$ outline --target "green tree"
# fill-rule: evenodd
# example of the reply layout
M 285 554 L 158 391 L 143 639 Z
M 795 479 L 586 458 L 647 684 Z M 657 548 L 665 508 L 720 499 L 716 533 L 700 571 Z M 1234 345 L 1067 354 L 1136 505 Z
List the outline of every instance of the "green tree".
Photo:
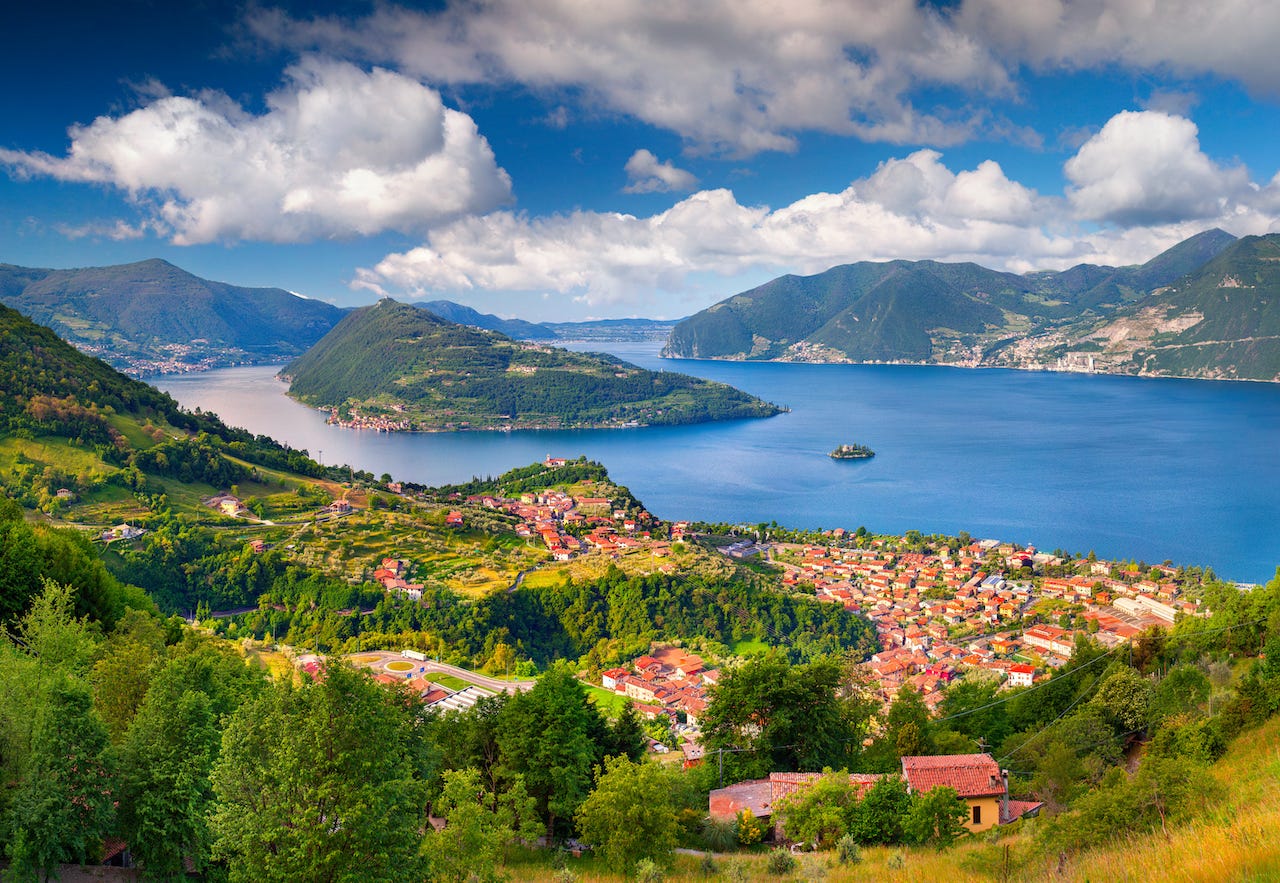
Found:
M 611 755 L 624 755 L 635 761 L 640 760 L 645 754 L 647 747 L 643 722 L 632 703 L 628 701 L 610 727 L 610 735 L 607 753 Z
M 1170 716 L 1181 713 L 1198 709 L 1208 700 L 1211 690 L 1210 680 L 1198 666 L 1190 664 L 1183 664 L 1173 667 L 1156 685 L 1152 693 L 1149 709 L 1150 718 L 1157 723 Z
M 41 691 L 33 688 L 42 681 L 38 661 L 15 645 L 0 638 L 0 774 L 5 782 L 18 782 L 22 780 L 28 767 L 33 744 L 35 723 L 38 709 L 42 703 Z M 3 812 L 8 800 L 0 788 L 0 825 L 4 822 Z M 4 836 L 0 826 L 0 839 Z
M 826 849 L 835 845 L 848 831 L 850 817 L 857 800 L 856 793 L 851 785 L 848 773 L 844 770 L 833 772 L 827 768 L 821 777 L 810 786 L 801 788 L 785 796 L 774 808 L 775 815 L 781 819 L 783 831 L 789 840 Z
M 849 833 L 860 843 L 893 845 L 902 842 L 904 838 L 904 821 L 912 805 L 911 796 L 904 781 L 898 776 L 886 776 L 877 782 L 854 807 L 850 817 Z
M 497 796 L 485 789 L 480 772 L 474 769 L 445 771 L 442 794 L 435 803 L 435 811 L 447 821 L 443 830 L 430 832 L 424 841 L 422 849 L 429 862 L 431 879 L 451 881 L 476 881 L 482 883 L 504 879 L 498 868 L 505 860 L 505 848 L 519 839 L 533 841 L 539 836 L 541 824 L 534 802 L 525 790 L 522 778 L 517 775 L 507 792 Z
M 95 706 L 106 726 L 113 743 L 122 741 L 144 698 L 157 660 L 157 652 L 150 646 L 128 638 L 109 641 L 101 657 L 94 664 L 91 676 Z
M 494 696 L 481 698 L 469 709 L 448 711 L 433 720 L 430 736 L 440 752 L 440 768 L 445 769 L 459 769 L 474 768 L 480 773 L 487 789 L 491 793 L 499 790 L 502 776 L 501 758 L 497 740 L 503 711 L 509 695 L 503 692 Z
M 13 801 L 10 851 L 13 872 L 18 879 L 48 879 L 64 863 L 85 864 L 98 858 L 103 839 L 110 829 L 114 817 L 111 772 L 107 750 L 109 742 L 105 728 L 93 710 L 89 690 L 64 678 L 51 689 L 37 722 L 30 768 Z
M 1125 667 L 1117 670 L 1106 677 L 1099 686 L 1091 703 L 1102 712 L 1105 719 L 1120 733 L 1126 734 L 1145 728 L 1148 717 L 1148 708 L 1152 694 L 1152 684 L 1133 669 Z
M 1012 730 L 1007 711 L 1007 702 L 1000 701 L 999 686 L 995 681 L 964 678 L 949 686 L 943 699 L 938 708 L 939 715 L 946 727 L 973 739 L 984 738 L 989 745 L 998 745 L 1011 734 Z
M 212 818 L 216 856 L 227 859 L 232 881 L 389 881 L 421 877 L 418 849 L 425 820 L 425 770 L 420 768 L 415 747 L 416 718 L 405 694 L 383 688 L 369 677 L 342 664 L 329 664 L 322 679 L 296 687 L 282 681 L 236 711 L 224 733 L 222 749 L 212 776 L 218 804 Z
M 965 823 L 969 815 L 969 807 L 951 787 L 939 786 L 924 793 L 914 795 L 911 808 L 907 816 L 904 826 L 907 837 L 917 843 L 934 846 L 939 850 L 945 849 L 966 832 Z
M 606 758 L 604 770 L 598 776 L 595 788 L 578 810 L 576 818 L 581 834 L 586 841 L 598 846 L 609 865 L 623 873 L 644 858 L 664 864 L 670 860 L 679 835 L 679 826 L 668 772 L 656 764 L 645 762 L 635 763 L 625 756 Z
M 586 692 L 567 664 L 557 664 L 541 677 L 533 689 L 510 698 L 503 707 L 496 738 L 505 772 L 522 774 L 529 792 L 536 799 L 549 837 L 556 836 L 558 823 L 568 823 L 591 788 L 592 769 L 601 757 L 600 747 L 594 739 L 606 729 L 595 707 L 587 701 Z
M 172 877 L 184 873 L 184 859 L 190 859 L 197 874 L 204 871 L 209 861 L 211 839 L 208 828 L 208 814 L 214 802 L 210 774 L 221 737 L 207 695 L 196 690 L 174 697 L 164 690 L 151 691 L 131 726 L 120 754 L 120 827 L 135 857 L 149 876 Z
M 42 581 L 42 591 L 34 598 L 17 626 L 17 641 L 38 660 L 43 671 L 53 670 L 77 679 L 87 672 L 98 647 L 99 631 L 86 617 L 76 618 L 73 589 L 47 578 Z
M 873 706 L 835 658 L 820 658 L 807 664 L 793 665 L 775 651 L 750 658 L 739 666 L 725 671 L 719 684 L 711 688 L 708 707 L 702 719 L 703 740 L 708 756 L 719 749 L 739 749 L 725 757 L 726 767 L 732 765 L 735 777 L 760 776 L 769 772 L 848 767 L 867 728 Z
M 884 728 L 869 749 L 868 765 L 875 770 L 888 773 L 900 768 L 900 757 L 934 754 L 933 726 L 928 709 L 919 694 L 905 684 L 896 693 L 887 715 Z
M 1131 662 L 1139 671 L 1148 672 L 1160 663 L 1164 655 L 1167 643 L 1168 633 L 1164 627 L 1154 625 L 1145 629 L 1134 638 L 1131 645 Z

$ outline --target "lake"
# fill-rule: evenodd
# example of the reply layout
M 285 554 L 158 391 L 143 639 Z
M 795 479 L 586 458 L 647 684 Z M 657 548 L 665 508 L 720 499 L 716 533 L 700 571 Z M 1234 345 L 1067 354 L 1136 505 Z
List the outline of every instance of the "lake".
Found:
M 439 485 L 499 473 L 552 455 L 598 459 L 660 518 L 779 524 L 802 528 L 864 526 L 876 533 L 959 533 L 1114 557 L 1212 566 L 1220 576 L 1247 582 L 1267 581 L 1280 563 L 1280 385 L 938 367 L 743 363 L 660 359 L 660 342 L 594 345 L 647 368 L 675 370 L 732 384 L 792 410 L 774 418 L 679 427 L 618 430 L 432 434 L 389 434 L 329 427 L 324 414 L 289 400 L 270 365 L 164 377 L 154 382 L 187 407 L 216 411 L 226 422 L 307 450 L 319 460 L 422 483 Z M 845 442 L 866 444 L 878 453 L 871 460 L 833 461 L 826 453 Z

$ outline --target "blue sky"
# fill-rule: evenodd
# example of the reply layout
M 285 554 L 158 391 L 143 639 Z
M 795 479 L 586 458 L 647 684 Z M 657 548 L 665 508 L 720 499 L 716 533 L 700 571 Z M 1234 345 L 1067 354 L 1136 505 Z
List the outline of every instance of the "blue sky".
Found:
M 977 0 L 925 5 L 899 0 L 701 2 L 528 0 L 430 5 L 123 1 L 117 4 L 37 4 L 7 14 L 0 114 L 0 261 L 30 266 L 88 266 L 162 257 L 199 275 L 240 284 L 282 287 L 348 306 L 380 297 L 453 299 L 488 312 L 539 319 L 685 315 L 784 272 L 813 273 L 842 262 L 898 258 L 965 260 L 1014 271 L 1143 261 L 1191 234 L 1216 225 L 1240 236 L 1280 230 L 1280 52 L 1280 6 L 1224 0 L 1215 4 L 1177 0 Z

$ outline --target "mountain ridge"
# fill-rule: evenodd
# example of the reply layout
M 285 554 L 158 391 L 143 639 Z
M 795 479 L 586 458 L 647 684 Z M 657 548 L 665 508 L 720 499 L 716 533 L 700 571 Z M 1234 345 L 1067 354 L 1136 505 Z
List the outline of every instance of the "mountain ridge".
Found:
M 1233 247 L 1237 238 L 1213 228 L 1185 240 L 1140 265 L 1117 267 L 1081 264 L 1062 271 L 1040 271 L 1019 275 L 974 264 L 900 260 L 840 265 L 813 276 L 785 275 L 723 300 L 675 325 L 662 352 L 666 357 L 809 362 L 899 362 L 1071 369 L 1080 359 L 1070 345 L 1112 317 L 1119 316 Z M 1142 374 L 1142 367 L 1116 363 L 1113 370 Z M 1084 348 L 1095 353 L 1102 348 L 1093 342 Z M 1084 359 L 1081 363 L 1096 369 L 1097 362 Z
M 0 300 L 92 355 L 102 357 L 115 367 L 143 374 L 275 361 L 300 354 L 333 326 L 344 312 L 341 308 L 276 288 L 251 288 L 203 279 L 162 259 L 154 258 L 129 264 L 61 270 L 49 270 L 0 264 Z

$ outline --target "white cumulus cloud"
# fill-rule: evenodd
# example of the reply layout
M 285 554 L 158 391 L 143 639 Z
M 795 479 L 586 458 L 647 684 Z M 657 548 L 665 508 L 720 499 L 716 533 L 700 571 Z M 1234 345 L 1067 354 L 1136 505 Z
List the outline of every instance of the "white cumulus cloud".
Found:
M 1280 54 L 1275 51 L 1275 35 L 1280 32 L 1280 5 L 1249 0 L 1041 0 L 964 0 L 951 25 L 1010 64 L 1025 62 L 1040 68 L 1092 69 L 1114 64 L 1130 68 L 1169 71 L 1193 75 L 1207 73 L 1238 81 L 1256 91 L 1272 95 L 1280 94 Z
M 539 91 L 558 90 L 581 101 L 681 134 L 697 148 L 745 154 L 793 148 L 795 132 L 817 130 L 894 143 L 956 144 L 991 121 L 959 107 L 936 113 L 913 106 L 911 92 L 920 85 L 1009 94 L 1009 74 L 983 46 L 952 26 L 943 14 L 915 0 L 868 0 L 834 3 L 823 0 L 708 0 L 692 4 L 678 0 L 625 0 L 588 4 L 572 0 L 499 0 L 479 4 L 454 0 L 432 14 L 384 4 L 368 17 L 353 22 L 337 18 L 294 19 L 279 11 L 258 12 L 249 22 L 256 35 L 273 43 L 354 55 L 387 64 L 433 82 L 523 85 Z
M 630 182 L 623 190 L 629 193 L 687 191 L 693 189 L 698 179 L 690 172 L 677 168 L 669 161 L 662 162 L 648 149 L 638 149 L 629 159 L 624 168 Z
M 1062 195 L 1043 194 L 1008 177 L 999 164 L 988 159 L 970 169 L 950 170 L 938 151 L 923 149 L 885 162 L 840 192 L 817 192 L 780 207 L 742 205 L 728 189 L 696 191 L 665 211 L 648 216 L 582 211 L 536 218 L 508 211 L 461 219 L 430 231 L 424 244 L 358 270 L 353 285 L 380 293 L 437 294 L 442 291 L 551 292 L 570 295 L 593 305 L 653 303 L 654 292 L 688 292 L 715 274 L 728 280 L 766 273 L 813 273 L 856 260 L 925 259 L 967 261 L 1014 272 L 1065 268 L 1081 262 L 1120 265 L 1142 262 L 1189 236 L 1216 225 L 1240 236 L 1280 230 L 1280 176 L 1262 187 L 1249 181 L 1245 169 L 1217 165 L 1199 149 L 1194 123 L 1182 118 L 1147 110 L 1116 115 L 1065 164 L 1070 185 Z
M 444 106 L 439 93 L 408 77 L 385 69 L 362 70 L 352 64 L 309 58 L 288 69 L 284 86 L 266 97 L 266 113 L 253 115 L 224 95 L 163 96 L 121 117 L 104 117 L 70 130 L 71 144 L 65 156 L 0 149 L 0 161 L 19 173 L 116 186 L 148 208 L 179 244 L 242 239 L 283 242 L 374 234 L 389 229 L 416 231 L 472 213 L 489 211 L 510 200 L 511 184 L 470 116 Z
M 1206 75 L 1237 81 L 1259 94 L 1280 95 L 1280 55 L 1273 47 L 1280 28 L 1280 4 L 1241 0 L 971 0 L 937 5 L 916 0 L 702 0 L 614 0 L 586 5 L 578 0 L 447 0 L 433 13 L 380 3 L 368 17 L 296 19 L 279 10 L 259 10 L 248 25 L 262 40 L 303 50 L 319 48 L 391 65 L 430 82 L 524 86 L 549 98 L 625 115 L 683 136 L 692 148 L 741 154 L 792 149 L 800 132 L 819 131 L 881 142 L 942 147 L 978 137 L 1036 139 L 990 110 L 994 99 L 1016 98 L 1022 70 L 1059 71 L 1125 69 L 1191 78 Z M 1174 110 L 1168 90 L 1152 97 L 1156 106 Z
M 1063 167 L 1070 184 L 1066 193 L 1072 205 L 1081 218 L 1115 222 L 1122 225 L 1152 224 L 1219 217 L 1229 205 L 1248 198 L 1251 190 L 1247 171 L 1241 167 L 1223 168 L 1201 151 L 1196 124 L 1185 118 L 1156 111 L 1123 112 L 1110 119 L 1098 134 L 1089 139 Z
M 998 165 L 989 161 L 970 171 L 950 172 L 936 151 L 924 150 L 881 164 L 873 174 L 838 193 L 816 193 L 777 209 L 741 205 L 729 189 L 699 191 L 652 217 L 582 211 L 540 218 L 505 212 L 464 219 L 430 232 L 426 245 L 387 257 L 375 266 L 358 271 L 356 285 L 382 293 L 392 290 L 414 293 L 467 289 L 545 291 L 575 294 L 592 303 L 622 302 L 648 289 L 678 290 L 691 274 L 712 273 L 731 276 L 759 267 L 811 272 L 854 260 L 903 258 L 980 259 L 1000 264 L 1022 253 L 1066 255 L 1074 246 L 1069 240 L 1047 238 L 1032 221 L 1045 209 L 1039 195 L 1004 176 Z

